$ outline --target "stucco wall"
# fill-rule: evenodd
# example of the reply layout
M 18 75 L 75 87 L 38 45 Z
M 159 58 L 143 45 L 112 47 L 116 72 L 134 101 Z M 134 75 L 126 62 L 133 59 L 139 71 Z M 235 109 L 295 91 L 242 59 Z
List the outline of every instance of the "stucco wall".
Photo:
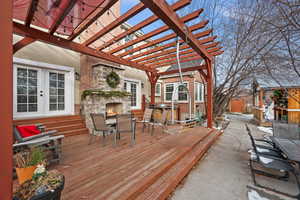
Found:
M 76 72 L 80 73 L 80 54 L 76 52 L 58 47 L 37 41 L 23 48 L 14 54 L 14 57 L 26 59 L 36 61 L 52 64 L 66 66 L 75 68 Z M 80 104 L 80 100 L 79 89 L 80 82 L 77 79 L 75 82 L 75 104 Z M 13 37 L 13 42 L 15 43 L 23 38 L 23 37 L 15 35 Z

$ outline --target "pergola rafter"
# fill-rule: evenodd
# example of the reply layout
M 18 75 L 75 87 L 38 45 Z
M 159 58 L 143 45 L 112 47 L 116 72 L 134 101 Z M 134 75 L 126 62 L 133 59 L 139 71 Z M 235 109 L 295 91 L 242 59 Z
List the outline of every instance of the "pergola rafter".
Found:
M 199 71 L 197 70 L 201 71 L 206 69 L 206 65 L 199 65 L 201 66 L 197 66 L 185 68 L 180 71 L 182 72 L 197 71 Z M 174 69 L 176 70 L 165 71 L 167 72 L 162 72 L 158 73 L 159 76 L 168 75 L 172 74 L 179 73 L 179 69 Z
M 182 59 L 181 58 L 180 63 L 184 63 L 197 60 L 203 59 L 202 57 L 196 54 L 195 55 L 197 56 L 187 56 L 186 55 L 187 59 Z M 158 65 L 154 65 L 148 67 L 154 68 L 152 69 L 159 68 L 169 66 L 173 64 L 177 64 L 176 58 L 174 61 L 171 61 L 164 64 Z
M 173 58 L 159 62 L 157 62 L 153 64 L 147 65 L 147 66 L 152 68 L 155 67 L 153 68 L 158 68 L 166 66 L 173 64 L 175 64 L 177 61 L 176 54 L 172 56 Z M 181 54 L 185 56 L 180 56 L 180 59 L 189 58 L 199 56 L 199 55 L 192 50 L 188 50 Z M 208 49 L 207 51 L 208 53 L 212 53 L 219 52 L 219 49 L 220 51 L 221 47 L 214 47 L 216 48 Z M 184 55 L 184 54 L 188 54 L 189 55 Z M 181 59 L 180 61 L 182 61 Z
M 123 57 L 127 55 L 129 55 L 142 50 L 153 46 L 166 41 L 177 37 L 177 35 L 176 33 L 172 33 L 158 39 L 150 41 L 145 44 L 138 46 L 130 50 L 124 52 L 118 55 L 118 56 Z M 208 20 L 206 20 L 191 26 L 189 28 L 191 32 L 204 28 L 208 22 Z
M 115 48 L 112 50 L 108 51 L 108 53 L 113 54 L 125 49 L 130 46 L 134 45 L 138 43 L 146 40 L 152 37 L 164 32 L 171 29 L 170 28 L 170 27 L 165 25 L 150 32 L 142 36 L 128 42 Z M 186 15 L 180 19 L 184 22 L 187 22 L 197 18 L 200 15 L 201 11 L 202 10 L 198 10 Z
M 68 1 L 64 1 L 64 6 L 63 4 L 62 9 L 59 16 L 58 15 L 56 19 L 55 19 L 53 24 L 52 25 L 49 30 L 49 34 L 54 34 L 54 33 L 58 28 L 61 24 L 65 18 L 73 8 L 77 2 L 79 0 L 70 0 Z
M 122 33 L 121 33 L 108 41 L 104 44 L 97 48 L 98 51 L 102 50 L 106 48 L 114 43 L 119 41 L 128 35 L 129 35 L 139 30 L 152 23 L 153 23 L 159 19 L 157 16 L 153 15 L 152 16 L 146 19 L 132 27 L 126 31 Z M 171 6 L 171 10 L 172 8 L 175 12 L 176 11 L 190 4 L 191 2 L 191 0 L 180 0 L 178 1 L 172 5 Z
M 136 62 L 140 62 L 146 60 L 148 60 L 157 56 L 157 54 L 152 54 L 158 52 L 159 52 L 163 54 L 164 56 L 165 51 L 163 51 L 163 50 L 167 49 L 171 47 L 175 47 L 176 46 L 176 42 L 173 42 L 166 44 L 147 51 L 142 53 L 136 54 L 126 59 L 130 60 L 134 60 Z M 199 44 L 205 44 L 211 42 L 212 42 L 218 37 L 216 36 L 212 36 L 201 40 L 199 40 Z M 205 32 L 195 34 L 196 37 L 199 38 L 203 37 L 210 34 L 212 30 L 210 29 L 211 30 L 203 31 Z M 180 50 L 186 49 L 191 47 L 187 44 L 180 46 Z M 183 40 L 178 41 L 181 42 L 183 42 Z M 134 59 L 139 58 L 140 58 L 136 60 Z M 148 55 L 150 56 L 145 56 Z M 162 50 L 163 52 L 161 52 Z M 142 57 L 141 59 L 140 57 Z
M 80 24 L 73 32 L 74 33 L 70 36 L 69 36 L 68 40 L 73 40 L 89 27 L 92 24 L 102 15 L 114 5 L 118 0 L 99 0 L 99 4 L 98 5 Z
M 33 19 L 35 12 L 36 11 L 39 0 L 31 0 L 29 7 L 27 11 L 25 22 L 25 26 L 29 27 Z
M 176 57 L 176 48 L 169 50 L 168 53 L 162 54 L 165 56 L 158 57 L 149 61 L 140 62 L 140 64 L 149 64 L 154 63 L 170 58 Z M 215 43 L 211 43 L 207 45 L 203 45 L 203 47 L 207 49 L 215 47 L 219 44 L 221 43 L 219 42 L 213 42 Z M 192 49 L 187 49 L 189 50 L 182 51 L 181 50 L 180 55 L 189 54 L 189 53 L 193 53 L 195 51 Z M 171 54 L 172 53 L 174 54 Z
M 110 24 L 105 27 L 98 32 L 94 34 L 91 38 L 87 39 L 83 44 L 83 45 L 87 46 L 94 42 L 98 39 L 118 26 L 122 24 L 140 12 L 145 9 L 145 8 L 144 4 L 140 3 L 139 3 L 128 11 L 123 15 L 122 15 L 118 18 L 115 20 Z
M 147 57 L 145 57 L 145 60 L 141 62 L 137 60 L 134 60 L 137 62 L 141 64 L 148 64 L 158 62 L 168 58 L 175 57 L 176 57 L 176 53 L 174 53 L 178 50 L 176 48 L 172 48 L 156 54 L 152 55 L 151 54 L 151 58 Z M 180 55 L 189 53 L 194 52 L 193 48 L 192 50 L 188 45 L 182 45 L 184 46 L 180 46 Z M 209 48 L 216 47 L 221 42 L 214 42 L 212 43 L 210 43 L 208 44 L 202 46 L 207 49 Z M 181 51 L 184 50 L 186 50 L 185 51 Z M 187 50 L 184 49 L 189 49 Z

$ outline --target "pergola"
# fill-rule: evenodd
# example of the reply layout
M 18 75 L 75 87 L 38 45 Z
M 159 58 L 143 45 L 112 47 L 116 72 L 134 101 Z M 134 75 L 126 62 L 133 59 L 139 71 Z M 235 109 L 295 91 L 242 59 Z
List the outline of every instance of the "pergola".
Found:
M 159 68 L 176 63 L 176 42 L 170 40 L 179 37 L 184 44 L 180 46 L 180 57 L 182 63 L 200 59 L 205 61 L 205 65 L 186 67 L 183 71 L 193 71 L 198 70 L 207 83 L 207 109 L 208 127 L 212 127 L 212 66 L 214 57 L 223 53 L 218 42 L 215 42 L 216 36 L 211 36 L 212 29 L 208 29 L 201 32 L 193 33 L 204 28 L 208 24 L 208 20 L 189 26 L 185 24 L 190 21 L 199 17 L 203 9 L 197 10 L 182 17 L 178 16 L 175 12 L 191 4 L 191 0 L 180 0 L 170 6 L 165 0 L 143 0 L 109 24 L 92 34 L 92 36 L 80 42 L 77 39 L 92 25 L 119 0 L 10 0 L 1 2 L 0 11 L 0 21 L 1 25 L 0 42 L 2 48 L 0 61 L 1 65 L 1 89 L 2 95 L 1 102 L 1 118 L 2 132 L 0 140 L 1 155 L 0 159 L 1 167 L 0 174 L 1 191 L 0 199 L 11 199 L 12 187 L 12 111 L 13 103 L 12 94 L 13 88 L 12 58 L 14 53 L 35 41 L 39 41 L 116 63 L 145 71 L 151 84 L 151 104 L 155 103 L 155 85 L 158 79 L 162 75 L 178 73 L 178 69 L 167 72 L 159 72 Z M 97 41 L 101 41 L 104 36 L 147 8 L 154 14 L 123 32 L 116 35 L 112 38 L 97 46 Z M 165 25 L 156 29 L 137 38 L 120 45 L 114 45 L 129 35 L 136 32 L 158 20 L 162 21 Z M 12 46 L 12 33 L 25 37 Z M 171 29 L 173 32 L 156 39 L 149 39 Z M 142 41 L 148 41 L 129 50 L 123 50 Z M 48 11 L 44 10 L 44 5 L 52 5 Z M 76 10 L 80 10 L 80 17 L 74 15 Z M 88 4 L 94 6 L 86 6 Z

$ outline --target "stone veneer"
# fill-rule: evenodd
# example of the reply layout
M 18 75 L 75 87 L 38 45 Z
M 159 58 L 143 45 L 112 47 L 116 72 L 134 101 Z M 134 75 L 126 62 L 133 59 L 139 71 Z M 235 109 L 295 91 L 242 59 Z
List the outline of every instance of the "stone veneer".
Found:
M 91 81 L 91 89 L 99 89 L 105 91 L 123 91 L 124 79 L 124 70 L 117 66 L 112 66 L 101 64 L 97 64 L 92 66 Z M 115 97 L 107 98 L 101 97 L 97 95 L 86 96 L 86 99 L 81 102 L 83 108 L 82 112 L 85 116 L 86 121 L 86 125 L 89 130 L 92 131 L 93 125 L 90 115 L 92 113 L 104 113 L 105 115 L 106 109 L 106 103 L 122 103 L 122 109 L 123 113 L 130 113 L 131 101 L 130 96 L 124 97 Z M 106 81 L 106 77 L 112 70 L 116 72 L 120 77 L 120 83 L 116 88 L 112 88 L 108 85 Z

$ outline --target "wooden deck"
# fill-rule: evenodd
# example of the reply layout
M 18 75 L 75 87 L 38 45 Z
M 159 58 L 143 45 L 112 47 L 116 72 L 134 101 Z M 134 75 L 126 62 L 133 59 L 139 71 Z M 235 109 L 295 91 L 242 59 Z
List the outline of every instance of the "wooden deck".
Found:
M 137 132 L 137 143 L 132 148 L 130 145 L 130 139 L 125 133 L 119 142 L 117 147 L 113 147 L 112 137 L 107 140 L 106 146 L 102 146 L 101 138 L 95 140 L 93 144 L 88 145 L 88 135 L 81 135 L 65 138 L 63 146 L 63 159 L 61 163 L 54 168 L 61 170 L 65 176 L 66 180 L 65 188 L 63 192 L 62 199 L 67 200 L 76 200 L 85 199 L 89 200 L 106 199 L 112 200 L 117 199 L 165 199 L 213 143 L 219 135 L 219 132 L 201 127 L 188 129 L 177 135 L 164 134 L 158 129 L 152 137 L 146 130 L 145 133 Z

